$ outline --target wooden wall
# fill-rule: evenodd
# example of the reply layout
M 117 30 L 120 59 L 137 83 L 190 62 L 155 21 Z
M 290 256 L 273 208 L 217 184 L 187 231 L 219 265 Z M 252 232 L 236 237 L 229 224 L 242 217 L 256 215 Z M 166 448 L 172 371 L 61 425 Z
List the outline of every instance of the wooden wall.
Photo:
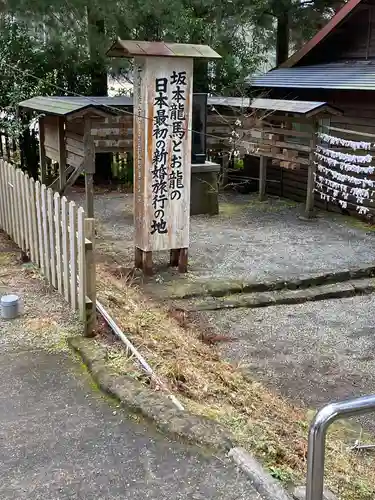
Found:
M 66 124 L 65 136 L 66 140 L 67 164 L 75 167 L 79 167 L 83 163 L 84 157 L 84 120 L 85 119 L 81 118 L 70 121 L 67 121 Z
M 118 116 L 109 117 L 94 121 L 91 130 L 94 138 L 95 148 L 96 152 L 111 152 L 118 153 L 132 151 L 133 149 L 133 114 L 123 113 Z
M 120 114 L 122 115 L 104 118 L 95 117 L 91 118 L 91 131 L 94 138 L 95 152 L 111 152 L 115 153 L 132 152 L 133 148 L 133 116 L 128 114 Z M 84 157 L 84 118 L 77 118 L 75 119 L 66 121 L 65 137 L 66 141 L 67 164 L 77 168 L 82 164 Z M 44 118 L 46 125 L 45 143 L 46 149 L 46 155 L 54 161 L 59 161 L 58 144 L 59 135 L 58 124 L 58 118 L 53 116 Z
M 55 116 L 46 116 L 44 119 L 44 135 L 44 143 L 46 155 L 54 161 L 59 162 L 59 117 Z

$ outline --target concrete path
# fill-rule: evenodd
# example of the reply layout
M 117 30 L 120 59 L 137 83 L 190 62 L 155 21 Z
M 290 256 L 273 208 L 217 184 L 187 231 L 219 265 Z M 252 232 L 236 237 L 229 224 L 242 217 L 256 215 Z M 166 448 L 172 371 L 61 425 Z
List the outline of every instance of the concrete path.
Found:
M 40 350 L 30 351 L 17 350 L 0 353 L 0 500 L 52 500 L 63 499 L 104 500 L 144 498 L 155 500 L 201 499 L 252 500 L 260 498 L 248 481 L 226 458 L 219 459 L 205 456 L 197 449 L 172 441 L 157 433 L 151 427 L 136 421 L 95 390 L 79 363 L 66 354 L 50 354 Z

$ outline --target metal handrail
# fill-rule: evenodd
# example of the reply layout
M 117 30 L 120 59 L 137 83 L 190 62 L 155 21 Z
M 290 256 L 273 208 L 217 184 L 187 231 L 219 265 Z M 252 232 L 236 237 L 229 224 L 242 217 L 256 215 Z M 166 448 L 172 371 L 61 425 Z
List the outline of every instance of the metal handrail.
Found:
M 318 412 L 310 427 L 308 442 L 307 472 L 306 493 L 306 500 L 323 500 L 324 473 L 325 451 L 326 436 L 329 426 L 337 419 L 361 415 L 375 411 L 375 395 L 361 397 L 327 405 Z

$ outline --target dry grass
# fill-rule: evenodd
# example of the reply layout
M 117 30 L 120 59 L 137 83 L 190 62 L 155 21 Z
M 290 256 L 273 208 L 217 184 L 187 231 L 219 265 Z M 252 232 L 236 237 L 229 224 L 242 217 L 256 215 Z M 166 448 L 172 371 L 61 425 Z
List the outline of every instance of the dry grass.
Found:
M 221 359 L 214 347 L 206 345 L 199 340 L 201 334 L 195 325 L 183 326 L 180 319 L 155 305 L 136 288 L 119 279 L 103 264 L 99 266 L 98 273 L 99 297 L 117 321 L 119 325 L 129 336 L 156 371 L 189 409 L 198 414 L 205 415 L 220 422 L 232 431 L 239 443 L 259 457 L 275 477 L 286 483 L 291 480 L 295 482 L 303 482 L 306 472 L 307 433 L 309 416 L 305 410 L 293 406 L 287 401 L 269 391 L 259 383 L 249 380 L 236 368 Z M 327 449 L 326 485 L 344 500 L 372 500 L 375 495 L 375 455 L 353 453 L 346 448 L 359 437 L 360 430 L 336 425 L 330 433 Z M 128 365 L 122 365 L 118 349 L 115 356 L 117 366 L 127 371 Z M 361 441 L 367 440 L 362 436 Z

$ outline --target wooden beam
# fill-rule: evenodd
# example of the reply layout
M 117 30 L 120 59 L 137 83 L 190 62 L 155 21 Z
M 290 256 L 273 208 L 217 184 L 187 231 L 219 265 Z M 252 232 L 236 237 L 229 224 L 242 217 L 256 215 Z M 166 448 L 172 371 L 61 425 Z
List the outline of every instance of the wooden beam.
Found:
M 259 170 L 259 201 L 264 201 L 265 199 L 266 187 L 267 165 L 267 157 L 263 156 L 260 157 Z
M 310 146 L 307 146 L 294 143 L 275 140 L 263 140 L 262 143 L 263 144 L 285 149 L 291 149 L 296 151 L 309 153 L 310 151 Z M 310 136 L 311 138 L 311 133 Z
M 39 127 L 39 144 L 40 166 L 40 175 L 41 183 L 46 185 L 47 177 L 46 153 L 45 148 L 45 130 L 44 117 L 40 117 L 38 121 Z
M 87 217 L 92 218 L 94 217 L 94 181 L 93 177 L 95 172 L 95 147 L 93 138 L 91 134 L 92 121 L 89 117 L 85 117 L 84 124 L 84 160 L 85 182 L 86 206 L 86 213 Z
M 315 132 L 314 132 L 310 141 L 310 147 L 311 149 L 309 157 L 308 173 L 307 192 L 306 198 L 305 217 L 309 218 L 313 218 L 314 202 L 314 190 L 315 184 L 314 175 L 316 172 L 315 157 L 314 157 L 316 146 L 317 139 L 316 132 L 318 129 L 318 123 L 316 123 Z
M 336 127 L 332 126 L 328 126 L 330 127 L 326 127 L 330 130 L 344 133 L 350 135 L 357 135 L 365 137 L 374 138 L 375 138 L 375 134 L 373 134 L 365 132 L 361 132 L 359 131 Z
M 255 153 L 254 151 L 254 156 L 264 156 L 283 161 L 291 161 L 290 157 L 288 157 L 282 154 L 271 154 L 270 152 L 256 151 Z M 296 157 L 297 158 L 293 158 L 293 163 L 304 165 L 309 165 L 310 163 L 310 159 L 306 158 Z M 252 153 L 249 154 L 252 155 Z
M 86 117 L 84 123 L 84 136 L 83 140 L 84 150 L 84 169 L 86 173 L 90 173 L 95 174 L 95 151 L 94 140 L 91 134 L 92 120 L 88 117 Z
M 74 185 L 78 178 L 82 173 L 84 168 L 84 164 L 82 161 L 82 163 L 78 168 L 77 166 L 71 175 L 68 179 L 63 187 L 60 191 L 60 195 L 64 194 L 64 193 L 67 189 L 68 188 Z
M 88 217 L 93 218 L 94 216 L 94 185 L 93 174 L 91 173 L 87 173 L 86 171 L 85 176 L 85 183 L 86 205 L 86 213 Z
M 270 134 L 272 134 L 296 137 L 311 138 L 311 136 L 312 132 L 304 132 L 291 129 L 289 129 L 278 127 L 272 127 L 272 125 L 270 125 L 267 129 L 266 126 L 263 130 L 265 135 Z M 256 128 L 251 129 L 251 133 L 253 131 L 258 131 L 262 130 L 262 129 L 258 127 Z
M 58 125 L 59 129 L 59 162 L 58 160 L 59 166 L 59 190 L 63 189 L 66 183 L 66 155 L 65 132 L 65 117 L 59 117 Z

